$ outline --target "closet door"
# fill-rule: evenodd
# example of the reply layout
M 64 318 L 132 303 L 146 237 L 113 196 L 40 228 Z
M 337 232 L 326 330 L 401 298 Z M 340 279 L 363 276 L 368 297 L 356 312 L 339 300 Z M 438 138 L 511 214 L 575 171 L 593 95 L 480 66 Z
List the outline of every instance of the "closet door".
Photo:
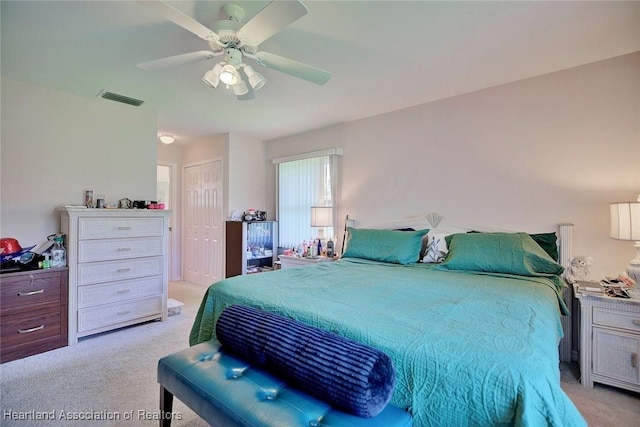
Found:
M 183 213 L 185 241 L 183 259 L 183 274 L 184 280 L 205 286 L 209 285 L 221 279 L 224 273 L 222 268 L 223 252 L 221 245 L 223 239 L 222 186 L 222 160 L 215 161 L 184 168 L 184 209 Z

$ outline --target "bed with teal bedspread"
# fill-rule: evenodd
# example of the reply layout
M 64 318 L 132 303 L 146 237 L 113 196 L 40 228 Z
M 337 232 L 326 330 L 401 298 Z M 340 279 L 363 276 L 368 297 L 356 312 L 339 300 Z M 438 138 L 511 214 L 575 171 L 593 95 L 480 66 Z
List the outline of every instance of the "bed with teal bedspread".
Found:
M 561 282 L 556 275 L 537 277 L 470 271 L 452 271 L 436 265 L 413 263 L 405 265 L 354 258 L 344 258 L 335 262 L 221 280 L 209 287 L 203 299 L 190 335 L 191 345 L 214 338 L 216 319 L 225 308 L 234 304 L 247 305 L 290 317 L 380 349 L 391 357 L 396 370 L 396 387 L 390 403 L 411 412 L 416 426 L 494 426 L 505 425 L 528 426 L 585 426 L 585 421 L 560 386 L 558 343 L 562 336 L 560 316 L 568 312 L 559 292 Z

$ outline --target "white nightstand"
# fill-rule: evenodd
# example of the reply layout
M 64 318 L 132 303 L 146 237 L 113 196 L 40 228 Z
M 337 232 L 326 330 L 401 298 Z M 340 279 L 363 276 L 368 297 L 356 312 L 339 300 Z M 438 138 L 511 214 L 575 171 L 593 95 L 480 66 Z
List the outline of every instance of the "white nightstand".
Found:
M 628 299 L 578 293 L 576 283 L 574 289 L 575 294 L 580 303 L 580 359 L 581 381 L 584 387 L 593 387 L 594 382 L 611 385 L 640 393 L 640 299 Z
M 284 255 L 280 255 L 279 259 L 281 263 L 281 269 L 302 267 L 321 263 L 332 262 L 336 259 L 332 258 L 322 257 L 308 258 L 300 257 Z

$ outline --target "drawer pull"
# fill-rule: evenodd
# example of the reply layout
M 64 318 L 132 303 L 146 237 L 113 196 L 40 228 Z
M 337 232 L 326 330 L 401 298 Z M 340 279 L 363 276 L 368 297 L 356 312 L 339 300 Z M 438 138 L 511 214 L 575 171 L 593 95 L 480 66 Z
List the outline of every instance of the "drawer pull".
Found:
M 631 322 L 635 325 L 640 326 L 640 319 L 635 319 Z
M 131 248 L 118 248 L 118 251 L 122 252 L 131 251 Z
M 131 271 L 131 268 L 122 268 L 117 270 L 118 273 L 122 273 Z
M 120 294 L 125 294 L 130 292 L 130 289 L 122 289 L 124 290 L 119 290 L 115 293 Z
M 631 353 L 631 366 L 635 368 L 636 367 L 638 366 L 638 357 L 637 353 Z
M 39 289 L 41 290 L 26 292 L 18 292 L 18 296 L 27 296 L 39 294 L 43 294 L 44 293 L 44 289 Z
M 125 315 L 130 313 L 130 310 L 124 310 L 126 311 L 121 311 L 116 314 L 119 316 Z
M 43 323 L 43 325 L 36 327 L 28 329 L 20 329 L 19 328 L 18 333 L 22 334 L 24 333 L 28 333 L 44 329 L 45 325 Z
M 121 226 L 117 228 L 119 229 L 117 230 L 131 230 L 131 226 Z

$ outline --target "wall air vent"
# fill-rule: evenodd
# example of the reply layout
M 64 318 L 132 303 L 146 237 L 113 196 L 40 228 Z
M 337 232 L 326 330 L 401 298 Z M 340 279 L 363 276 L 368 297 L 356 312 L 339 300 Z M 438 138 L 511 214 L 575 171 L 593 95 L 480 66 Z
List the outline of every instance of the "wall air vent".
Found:
M 138 107 L 144 103 L 144 101 L 114 93 L 107 91 L 103 90 L 99 92 L 98 96 L 105 99 L 114 101 L 134 106 Z

